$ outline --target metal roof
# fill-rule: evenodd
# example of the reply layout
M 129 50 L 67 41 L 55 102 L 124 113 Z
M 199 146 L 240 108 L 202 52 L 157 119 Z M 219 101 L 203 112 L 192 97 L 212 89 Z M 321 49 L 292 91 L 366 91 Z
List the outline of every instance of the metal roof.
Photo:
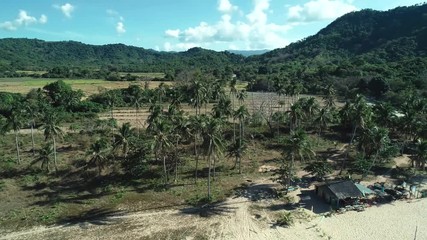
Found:
M 363 194 L 355 184 L 354 182 L 347 180 L 346 181 L 342 181 L 330 183 L 328 183 L 322 186 L 322 187 L 326 187 L 330 189 L 330 190 L 338 199 L 355 198 L 361 197 L 365 196 Z

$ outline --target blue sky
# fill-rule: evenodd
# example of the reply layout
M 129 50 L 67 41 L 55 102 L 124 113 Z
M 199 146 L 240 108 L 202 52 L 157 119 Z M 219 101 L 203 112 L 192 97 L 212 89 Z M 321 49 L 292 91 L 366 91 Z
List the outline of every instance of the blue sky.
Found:
M 386 10 L 400 6 L 408 6 L 424 2 L 419 0 L 64 0 L 1 0 L 0 29 L 0 38 L 15 37 L 36 38 L 49 41 L 70 40 L 99 45 L 113 43 L 120 43 L 163 51 L 182 51 L 195 46 L 217 50 L 241 50 L 272 49 L 286 46 L 290 43 L 314 34 L 338 17 L 352 11 L 368 8 L 379 10 Z

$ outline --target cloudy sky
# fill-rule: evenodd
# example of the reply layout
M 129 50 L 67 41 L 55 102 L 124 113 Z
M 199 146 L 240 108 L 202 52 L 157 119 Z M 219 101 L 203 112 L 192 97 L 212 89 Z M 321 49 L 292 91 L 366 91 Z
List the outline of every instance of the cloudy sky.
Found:
M 163 51 L 180 51 L 197 46 L 209 49 L 220 50 L 241 50 L 272 49 L 286 46 L 290 43 L 314 34 L 338 17 L 349 12 L 367 8 L 379 10 L 386 10 L 400 6 L 408 6 L 420 3 L 425 0 L 67 0 L 63 1 L 41 0 L 1 0 L 0 31 L 0 38 L 15 37 L 36 38 L 49 41 L 70 40 L 99 45 L 113 43 L 120 43 Z

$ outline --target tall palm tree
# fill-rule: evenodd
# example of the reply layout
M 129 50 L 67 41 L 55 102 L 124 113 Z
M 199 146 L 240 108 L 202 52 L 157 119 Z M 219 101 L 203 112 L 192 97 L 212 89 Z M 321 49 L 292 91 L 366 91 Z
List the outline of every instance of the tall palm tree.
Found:
M 332 113 L 330 112 L 328 108 L 325 107 L 325 108 L 320 109 L 320 110 L 315 118 L 313 122 L 317 127 L 318 131 L 318 137 L 320 138 L 323 131 L 324 130 L 328 128 L 329 124 L 330 124 L 334 121 L 334 117 Z
M 131 101 L 132 106 L 135 108 L 135 113 L 136 121 L 138 129 L 138 137 L 140 134 L 140 130 L 141 126 L 139 126 L 140 123 L 138 113 L 139 115 L 139 111 L 142 106 L 145 99 L 145 97 L 142 91 L 138 88 L 137 88 L 138 90 L 134 92 L 130 99 Z
M 115 138 L 114 136 L 115 141 L 113 145 L 114 150 L 115 150 L 121 147 L 122 149 L 122 153 L 124 158 L 126 160 L 129 149 L 129 141 L 132 135 L 131 123 L 124 123 L 119 129 L 117 134 L 115 134 Z
M 17 158 L 17 164 L 20 164 L 21 162 L 19 136 L 20 138 L 20 131 L 23 125 L 24 120 L 24 116 L 20 105 L 19 104 L 15 106 L 14 106 L 11 111 L 7 116 L 6 114 L 6 121 L 4 126 L 3 127 L 3 131 L 6 132 L 13 130 L 15 137 L 15 142 Z
M 239 174 L 241 174 L 241 159 L 243 147 L 244 135 L 244 126 L 245 120 L 249 115 L 249 113 L 247 109 L 244 105 L 242 105 L 235 111 L 234 115 L 239 121 L 239 142 L 238 146 L 239 146 L 238 150 L 238 154 L 236 160 L 238 160 L 238 166 L 239 164 L 238 170 L 239 168 Z
M 28 120 L 28 124 L 30 127 L 31 131 L 31 135 L 32 149 L 33 157 L 35 157 L 35 153 L 36 151 L 35 147 L 34 132 L 34 128 L 36 124 L 36 120 L 39 116 L 39 112 L 40 110 L 37 103 L 32 99 L 25 101 L 25 109 L 26 117 Z
M 299 127 L 300 127 L 300 121 L 305 117 L 303 109 L 300 103 L 297 102 L 291 106 L 289 111 L 287 112 L 289 116 L 290 122 L 290 129 L 291 131 Z
M 205 120 L 205 115 L 199 116 L 195 115 L 197 116 L 191 116 L 189 119 L 190 124 L 189 127 L 189 131 L 193 138 L 195 161 L 195 183 L 197 183 L 198 173 L 199 157 L 199 153 L 197 145 L 198 145 L 198 140 L 201 134 L 201 132 L 205 123 L 204 118 Z
M 230 93 L 232 97 L 232 111 L 235 111 L 235 101 L 238 89 L 236 88 L 237 82 L 236 78 L 232 78 L 229 83 L 230 91 Z M 236 140 L 236 126 L 234 122 L 233 123 L 233 142 L 237 141 Z
M 325 89 L 325 96 L 324 94 L 323 98 L 325 105 L 325 107 L 329 109 L 335 107 L 335 97 L 336 93 L 334 88 L 332 84 L 329 84 Z
M 172 145 L 171 140 L 171 135 L 172 127 L 167 121 L 163 119 L 159 119 L 154 123 L 154 127 L 150 130 L 153 132 L 154 140 L 154 149 L 157 157 L 158 157 L 162 158 L 163 162 L 164 179 L 165 183 L 165 185 L 168 181 L 168 173 L 166 165 L 166 158 L 167 156 L 166 149 Z
M 54 167 L 56 172 L 58 171 L 57 162 L 57 147 L 56 142 L 57 138 L 61 138 L 64 134 L 61 128 L 60 127 L 60 119 L 55 110 L 51 110 L 44 113 L 43 122 L 41 129 L 43 130 L 45 138 L 46 141 L 50 139 L 51 140 L 53 144 L 54 158 Z
M 310 143 L 307 136 L 306 132 L 300 128 L 291 132 L 291 134 L 288 139 L 286 139 L 283 153 L 284 157 L 290 158 L 291 162 L 290 164 L 288 176 L 293 176 L 295 168 L 295 160 L 304 161 L 306 158 L 311 159 L 315 154 L 311 147 Z M 290 186 L 291 180 L 289 177 L 287 180 L 287 185 Z M 285 165 L 285 160 L 282 164 Z
M 222 130 L 222 120 L 211 117 L 207 117 L 203 130 L 204 139 L 206 144 L 204 144 L 205 150 L 205 155 L 207 159 L 208 163 L 208 199 L 211 200 L 211 176 L 212 168 L 215 170 L 216 159 L 221 152 L 223 147 Z M 214 162 L 212 162 L 212 157 L 213 159 Z

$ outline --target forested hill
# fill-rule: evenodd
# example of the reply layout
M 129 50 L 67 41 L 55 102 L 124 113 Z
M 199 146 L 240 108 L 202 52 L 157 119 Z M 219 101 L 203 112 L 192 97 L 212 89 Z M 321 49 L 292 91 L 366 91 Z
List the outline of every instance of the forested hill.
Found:
M 401 79 L 416 81 L 419 76 L 426 74 L 427 64 L 427 4 L 408 7 L 400 7 L 387 11 L 363 10 L 347 14 L 339 18 L 313 36 L 289 45 L 285 48 L 274 50 L 259 56 L 254 56 L 247 59 L 247 64 L 254 64 L 266 68 L 271 72 L 276 72 L 280 69 L 286 69 L 286 73 L 293 72 L 299 75 L 310 76 L 311 81 L 322 80 L 331 76 L 342 79 L 348 77 L 371 77 L 380 76 L 390 81 Z
M 206 68 L 210 69 L 230 65 L 238 64 L 244 60 L 243 56 L 226 52 L 219 52 L 198 48 L 194 48 L 184 52 L 172 53 L 174 52 L 160 52 L 153 50 L 119 44 L 113 44 L 98 46 L 85 44 L 73 41 L 50 42 L 34 39 L 20 39 L 8 38 L 6 39 L 0 39 L 0 70 L 45 70 L 60 66 L 97 69 L 107 66 L 113 66 L 117 68 L 121 71 L 128 71 L 163 72 L 175 69 L 192 68 Z

